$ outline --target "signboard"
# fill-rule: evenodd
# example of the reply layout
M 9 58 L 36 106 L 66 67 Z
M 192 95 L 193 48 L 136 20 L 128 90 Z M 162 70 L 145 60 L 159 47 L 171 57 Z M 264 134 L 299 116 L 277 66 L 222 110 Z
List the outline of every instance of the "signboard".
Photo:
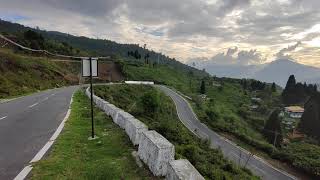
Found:
M 90 58 L 86 58 L 82 59 L 82 76 L 85 77 L 90 77 Z M 91 58 L 92 64 L 91 68 L 92 72 L 92 77 L 98 77 L 98 59 L 96 58 Z

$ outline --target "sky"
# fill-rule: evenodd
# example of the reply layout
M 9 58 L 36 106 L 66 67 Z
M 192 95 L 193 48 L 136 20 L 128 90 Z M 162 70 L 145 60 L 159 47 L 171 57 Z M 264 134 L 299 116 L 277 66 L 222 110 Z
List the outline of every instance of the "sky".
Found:
M 300 63 L 320 67 L 320 0 L 314 0 L 89 0 L 0 0 L 0 18 L 6 20 L 41 29 L 59 31 L 75 35 L 112 40 L 122 43 L 146 44 L 149 49 L 164 53 L 183 62 L 198 61 L 212 61 L 223 64 L 238 64 L 242 65 L 261 64 L 278 59 L 290 59 Z

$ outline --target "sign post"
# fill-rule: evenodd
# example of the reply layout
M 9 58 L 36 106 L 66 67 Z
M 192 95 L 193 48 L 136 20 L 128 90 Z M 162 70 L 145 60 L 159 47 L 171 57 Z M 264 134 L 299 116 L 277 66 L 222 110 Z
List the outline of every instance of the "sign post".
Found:
M 82 76 L 85 77 L 90 77 L 90 82 L 91 104 L 91 137 L 88 139 L 95 139 L 94 126 L 94 120 L 93 103 L 93 84 L 92 86 L 93 77 L 97 77 L 98 75 L 98 65 L 97 58 L 94 58 L 90 57 L 89 59 L 85 58 L 86 59 L 82 59 Z

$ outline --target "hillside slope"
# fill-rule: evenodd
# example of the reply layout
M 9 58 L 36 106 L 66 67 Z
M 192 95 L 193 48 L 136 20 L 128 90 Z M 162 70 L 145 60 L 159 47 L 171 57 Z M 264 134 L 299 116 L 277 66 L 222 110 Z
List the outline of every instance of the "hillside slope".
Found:
M 51 88 L 59 87 L 67 85 L 73 85 L 79 83 L 78 73 L 79 74 L 81 65 L 80 63 L 64 62 L 56 62 L 51 59 L 46 58 L 42 57 L 34 57 L 25 55 L 21 55 L 15 54 L 12 50 L 6 49 L 0 49 L 0 98 L 6 98 L 21 95 Z
M 80 36 L 76 36 L 60 32 L 48 31 L 26 27 L 17 23 L 13 23 L 6 21 L 0 19 L 0 33 L 5 34 L 13 35 L 19 39 L 23 33 L 29 30 L 35 31 L 40 34 L 48 41 L 58 47 L 54 47 L 54 50 L 59 50 L 61 51 L 60 47 L 66 45 L 67 45 L 61 53 L 62 53 L 67 49 L 69 54 L 74 54 L 75 50 L 85 55 L 100 56 L 111 56 L 114 58 L 118 57 L 122 57 L 124 61 L 135 62 L 139 62 L 141 63 L 145 61 L 144 56 L 149 55 L 150 64 L 157 64 L 168 65 L 178 70 L 189 71 L 193 71 L 194 73 L 207 74 L 197 69 L 189 66 L 188 66 L 178 61 L 174 58 L 171 58 L 161 53 L 156 52 L 148 49 L 150 45 L 146 45 L 146 48 L 142 47 L 144 45 L 134 44 L 122 44 L 112 41 L 105 39 L 94 39 L 86 37 Z M 137 51 L 141 55 L 141 59 L 137 59 L 131 56 L 127 56 L 129 51 Z

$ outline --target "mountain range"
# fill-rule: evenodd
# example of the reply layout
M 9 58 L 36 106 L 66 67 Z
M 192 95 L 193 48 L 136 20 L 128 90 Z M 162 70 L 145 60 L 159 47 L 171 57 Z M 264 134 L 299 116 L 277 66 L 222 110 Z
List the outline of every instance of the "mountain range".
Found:
M 199 69 L 205 69 L 209 73 L 216 76 L 221 77 L 244 78 L 252 79 L 256 79 L 262 81 L 271 83 L 274 82 L 280 86 L 284 87 L 287 81 L 289 76 L 293 74 L 296 78 L 298 82 L 303 82 L 315 84 L 320 84 L 320 68 L 318 68 L 298 63 L 288 59 L 278 59 L 269 63 L 254 65 L 242 65 L 238 64 L 226 65 L 216 63 L 213 61 L 198 61 L 195 63 L 189 63 Z

